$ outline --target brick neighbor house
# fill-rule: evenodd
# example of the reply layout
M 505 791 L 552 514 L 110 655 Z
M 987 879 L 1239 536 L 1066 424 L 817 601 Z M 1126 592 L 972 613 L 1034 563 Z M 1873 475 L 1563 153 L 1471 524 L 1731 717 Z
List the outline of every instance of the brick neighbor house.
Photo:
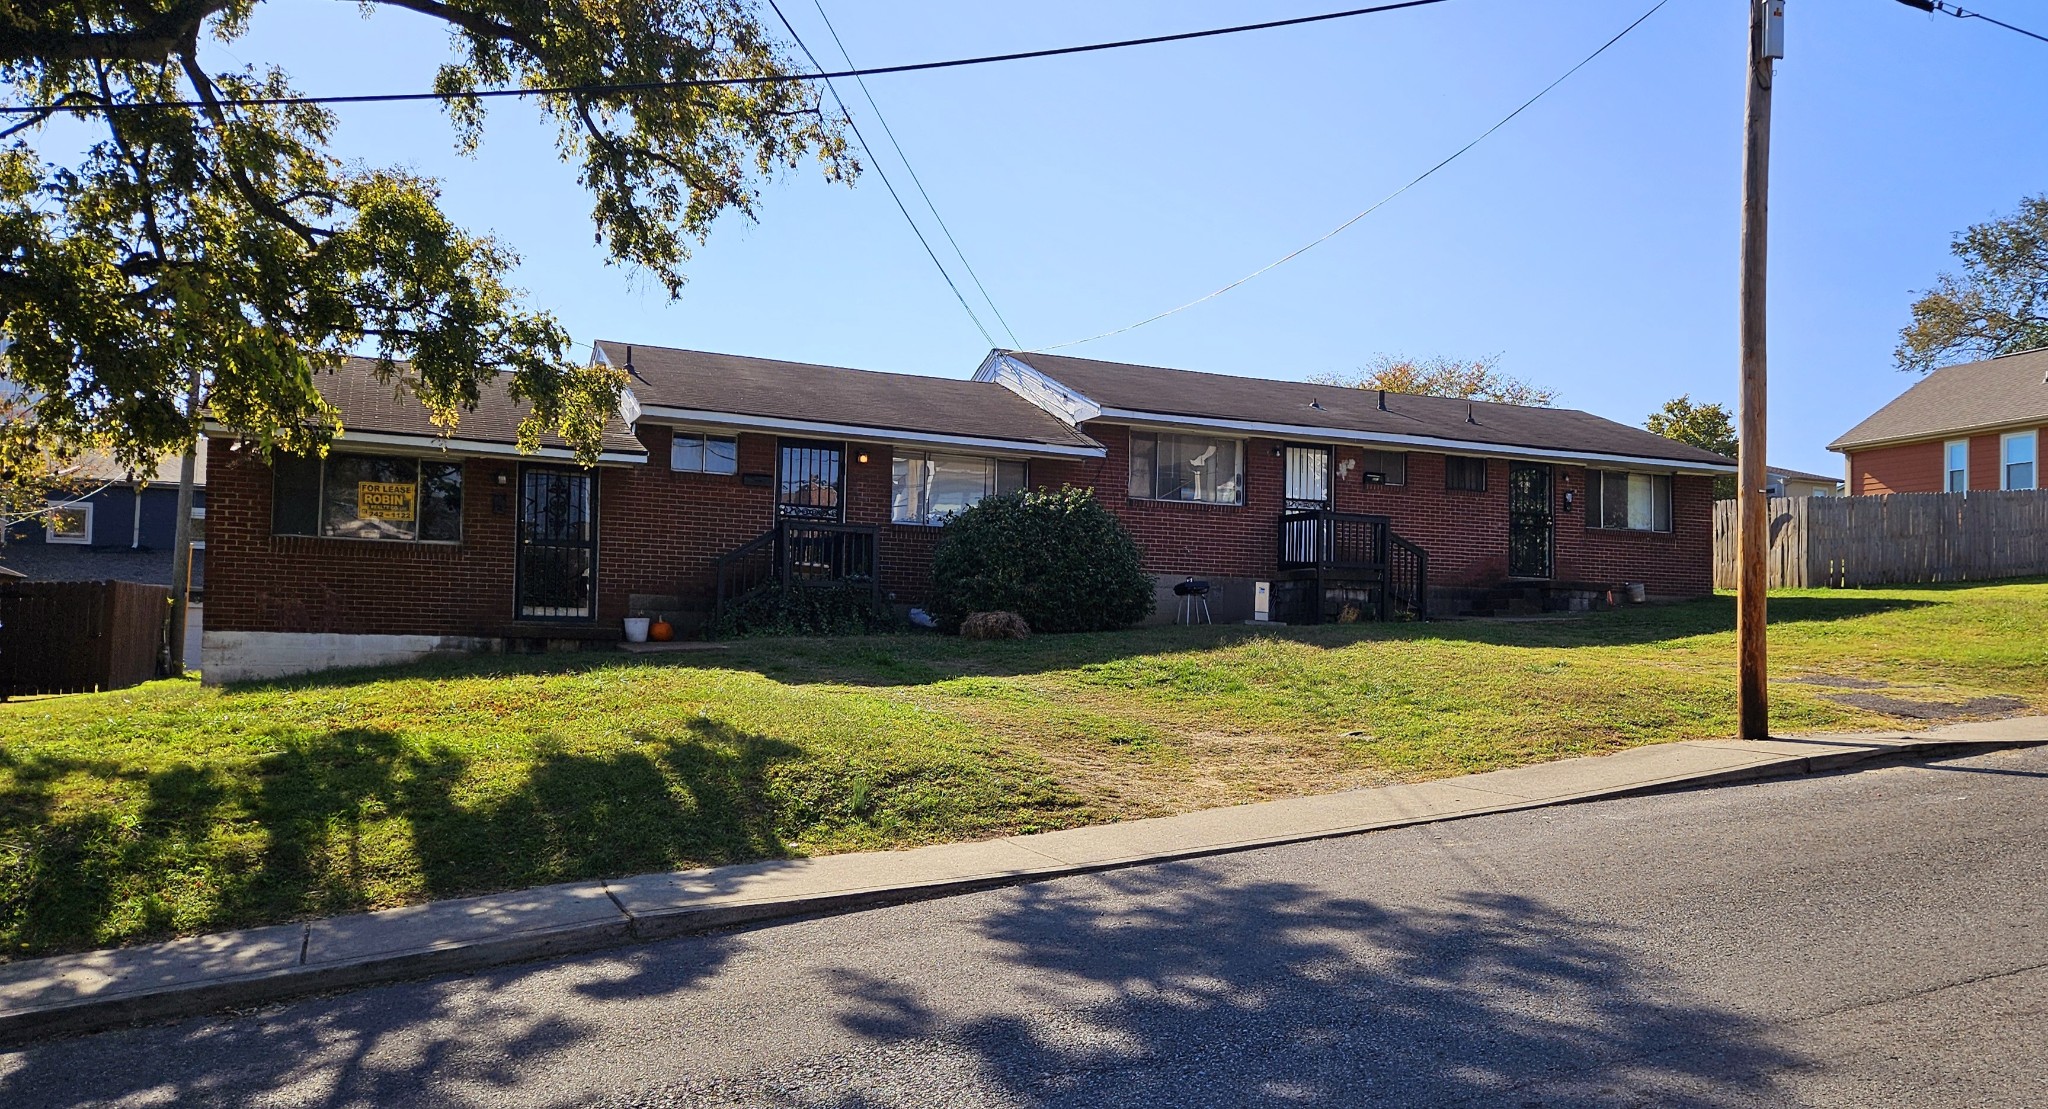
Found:
M 2040 454 L 2044 427 L 2048 427 L 2048 348 L 1937 369 L 1829 445 L 1846 456 L 1849 495 L 2041 489 Z
M 991 494 L 1067 484 L 1092 488 L 1140 540 L 1161 594 L 1156 619 L 1172 619 L 1172 586 L 1192 576 L 1210 582 L 1213 618 L 1309 621 L 1483 606 L 1506 589 L 1533 603 L 1564 603 L 1634 581 L 1655 594 L 1690 597 L 1711 591 L 1712 475 L 1733 471 L 1728 459 L 1582 412 L 1407 396 L 1025 353 L 992 351 L 972 380 L 944 379 L 602 342 L 593 357 L 628 371 L 628 391 L 596 466 L 579 467 L 558 439 L 525 456 L 514 447 L 520 407 L 491 388 L 452 436 L 442 436 L 402 385 L 378 383 L 367 359 L 318 380 L 344 423 L 327 459 L 262 458 L 216 428 L 210 469 L 208 614 L 202 669 L 215 682 L 417 657 L 443 650 L 517 649 L 618 640 L 623 616 L 660 612 L 691 634 L 723 603 L 769 580 L 854 583 L 903 608 L 925 599 L 932 551 L 947 516 Z

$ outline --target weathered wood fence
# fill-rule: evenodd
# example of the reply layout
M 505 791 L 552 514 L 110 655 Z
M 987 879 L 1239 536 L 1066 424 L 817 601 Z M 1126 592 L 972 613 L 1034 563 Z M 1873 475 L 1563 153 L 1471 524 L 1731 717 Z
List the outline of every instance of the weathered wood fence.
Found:
M 1848 587 L 1889 584 L 1986 580 L 2048 574 L 2048 491 L 1978 491 L 1966 493 L 1898 494 L 1846 497 L 1777 498 L 1769 501 L 1770 539 L 1767 563 L 1768 587 Z M 1714 517 L 1715 587 L 1736 587 L 1736 516 L 1734 500 L 1718 501 Z
M 0 697 L 107 690 L 129 687 L 156 676 L 169 618 L 169 588 L 123 581 L 54 582 L 0 581 Z

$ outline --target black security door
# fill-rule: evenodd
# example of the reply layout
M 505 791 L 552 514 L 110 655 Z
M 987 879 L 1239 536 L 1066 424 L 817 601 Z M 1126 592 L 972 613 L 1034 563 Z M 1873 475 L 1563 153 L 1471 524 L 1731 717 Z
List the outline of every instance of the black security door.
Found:
M 593 617 L 597 548 L 595 475 L 585 471 L 529 466 L 521 471 L 516 577 L 517 613 L 520 619 L 586 620 Z
M 1552 468 L 1545 464 L 1515 462 L 1510 464 L 1508 489 L 1509 515 L 1508 570 L 1510 577 L 1529 578 L 1550 578 L 1553 574 L 1553 543 Z
M 838 442 L 784 439 L 780 443 L 777 514 L 780 519 L 837 522 L 842 521 L 844 485 L 843 445 Z

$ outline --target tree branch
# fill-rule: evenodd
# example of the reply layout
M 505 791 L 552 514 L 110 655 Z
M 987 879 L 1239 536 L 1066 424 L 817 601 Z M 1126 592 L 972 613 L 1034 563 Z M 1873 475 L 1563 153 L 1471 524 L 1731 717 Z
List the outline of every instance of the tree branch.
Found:
M 512 25 L 499 22 L 479 13 L 434 0 L 369 0 L 375 4 L 408 10 L 450 23 L 480 37 L 515 44 L 538 56 L 543 52 L 540 43 L 529 34 Z
M 223 153 L 222 159 L 237 190 L 257 212 L 283 226 L 301 238 L 309 249 L 317 249 L 321 238 L 334 236 L 335 232 L 305 223 L 292 214 L 287 206 L 268 196 L 251 181 L 244 169 Z M 193 85 L 215 126 L 224 132 L 230 125 L 211 80 L 197 61 L 196 27 L 180 58 L 182 68 Z
M 37 28 L 14 29 L 0 38 L 0 61 L 62 62 L 67 61 L 141 61 L 166 62 L 179 45 L 194 35 L 206 18 L 229 7 L 233 0 L 178 0 L 167 9 L 124 30 L 89 31 Z

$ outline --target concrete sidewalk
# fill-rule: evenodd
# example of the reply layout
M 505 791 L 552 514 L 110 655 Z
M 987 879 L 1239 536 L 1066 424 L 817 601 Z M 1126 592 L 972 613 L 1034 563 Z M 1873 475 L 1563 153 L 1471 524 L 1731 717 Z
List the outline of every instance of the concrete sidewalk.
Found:
M 901 851 L 846 854 L 568 884 L 356 915 L 0 965 L 0 1043 L 265 1002 L 301 994 L 607 947 L 748 922 L 891 903 L 1085 872 L 1683 786 L 1698 786 L 1845 768 L 1871 760 L 1932 757 L 2048 742 L 2048 716 L 1946 726 L 1924 732 L 1670 743 L 1447 780 L 1285 800 L 1032 835 Z

